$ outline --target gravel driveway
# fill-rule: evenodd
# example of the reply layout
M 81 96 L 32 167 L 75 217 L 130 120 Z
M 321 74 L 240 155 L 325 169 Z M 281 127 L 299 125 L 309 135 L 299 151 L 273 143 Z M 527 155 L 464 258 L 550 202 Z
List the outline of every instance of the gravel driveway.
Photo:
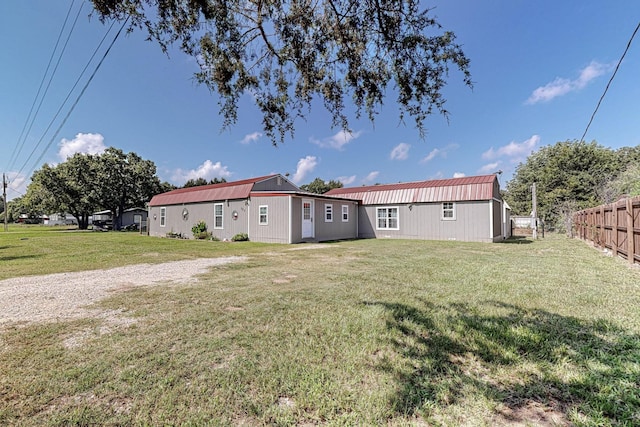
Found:
M 110 292 L 142 286 L 161 285 L 171 283 L 181 283 L 192 281 L 195 275 L 206 273 L 210 267 L 235 262 L 245 261 L 245 257 L 225 257 L 221 258 L 205 258 L 156 264 L 139 264 L 109 269 L 13 278 L 0 281 L 0 329 L 12 323 L 21 323 L 42 322 L 96 316 L 96 311 L 87 309 L 86 306 L 108 296 Z

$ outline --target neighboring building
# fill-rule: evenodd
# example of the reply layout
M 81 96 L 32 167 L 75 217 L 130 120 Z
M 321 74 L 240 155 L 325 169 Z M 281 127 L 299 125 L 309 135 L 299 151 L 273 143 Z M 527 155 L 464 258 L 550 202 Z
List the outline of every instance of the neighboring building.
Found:
M 389 238 L 494 242 L 500 241 L 510 236 L 509 216 L 510 210 L 500 195 L 499 183 L 496 175 L 487 175 L 460 178 L 334 189 L 325 194 L 360 201 L 358 235 L 362 238 Z
M 142 224 L 147 222 L 148 212 L 145 208 L 130 208 L 123 211 L 121 223 L 121 228 L 133 226 L 140 230 Z M 90 222 L 95 226 L 111 229 L 113 225 L 113 216 L 111 210 L 103 210 L 105 211 L 96 212 L 92 215 L 92 219 Z
M 223 240 L 229 240 L 237 234 L 246 233 L 251 241 L 282 243 L 295 243 L 307 241 L 321 241 L 356 238 L 358 234 L 358 202 L 342 198 L 323 196 L 302 191 L 282 175 L 277 174 L 238 181 L 179 189 L 154 196 L 149 204 L 148 234 L 155 236 L 179 235 L 192 239 L 192 226 L 204 220 L 213 236 Z
M 73 215 L 69 214 L 61 213 L 49 214 L 48 217 L 44 219 L 44 225 L 77 225 L 78 223 L 77 219 Z

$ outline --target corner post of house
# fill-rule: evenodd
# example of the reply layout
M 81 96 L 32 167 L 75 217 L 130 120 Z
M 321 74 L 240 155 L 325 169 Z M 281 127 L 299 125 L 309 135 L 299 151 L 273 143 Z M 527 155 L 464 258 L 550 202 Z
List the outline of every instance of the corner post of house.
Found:
M 628 262 L 633 266 L 635 259 L 635 235 L 634 222 L 633 205 L 633 201 L 630 197 L 626 199 L 626 206 L 627 240 L 627 254 Z
M 612 204 L 612 223 L 611 240 L 612 252 L 614 257 L 618 255 L 618 205 L 617 201 L 616 203 Z

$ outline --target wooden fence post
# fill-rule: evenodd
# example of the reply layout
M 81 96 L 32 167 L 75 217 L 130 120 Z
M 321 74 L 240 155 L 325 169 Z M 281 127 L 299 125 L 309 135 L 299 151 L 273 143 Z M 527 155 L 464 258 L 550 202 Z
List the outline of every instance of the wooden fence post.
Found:
M 611 239 L 612 253 L 614 257 L 618 257 L 618 202 L 616 202 L 611 205 L 612 207 L 612 224 Z
M 628 262 L 633 265 L 635 260 L 635 241 L 634 224 L 633 205 L 632 198 L 626 198 L 627 234 L 627 254 Z

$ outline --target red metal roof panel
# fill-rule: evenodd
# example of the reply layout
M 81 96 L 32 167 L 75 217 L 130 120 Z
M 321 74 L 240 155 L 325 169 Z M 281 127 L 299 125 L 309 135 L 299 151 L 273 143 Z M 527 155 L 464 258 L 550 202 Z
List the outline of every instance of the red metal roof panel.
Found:
M 494 196 L 494 182 L 498 178 L 494 175 L 478 176 L 404 183 L 344 188 L 330 190 L 326 195 L 343 197 L 356 200 L 361 200 L 364 205 L 385 204 L 419 203 L 451 201 L 491 200 Z
M 260 177 L 230 182 L 178 189 L 157 195 L 152 198 L 149 204 L 151 206 L 170 205 L 202 202 L 220 200 L 230 200 L 248 198 L 255 183 L 271 178 L 278 175 L 269 175 Z

